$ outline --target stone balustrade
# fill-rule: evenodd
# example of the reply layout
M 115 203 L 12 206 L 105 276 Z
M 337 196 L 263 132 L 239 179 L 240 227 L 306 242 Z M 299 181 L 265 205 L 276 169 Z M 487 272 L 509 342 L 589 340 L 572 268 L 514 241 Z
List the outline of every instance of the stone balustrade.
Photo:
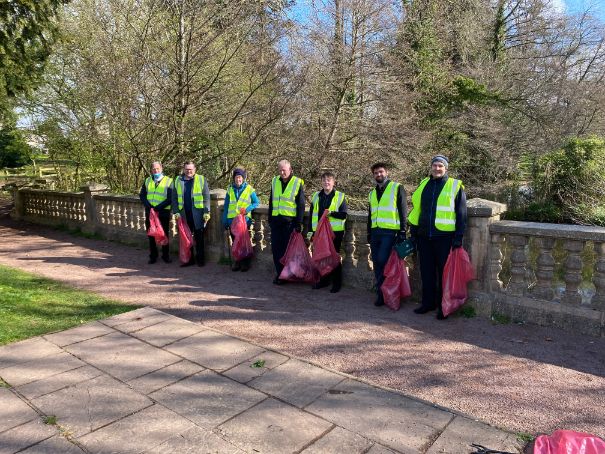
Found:
M 503 204 L 481 199 L 470 199 L 468 203 L 469 220 L 464 243 L 474 265 L 477 279 L 469 285 L 469 301 L 481 315 L 490 316 L 498 314 L 513 322 L 529 322 L 555 326 L 599 336 L 605 334 L 605 228 L 506 221 L 499 220 L 506 208 Z M 64 226 L 108 239 L 146 247 L 144 208 L 137 197 L 108 194 L 106 186 L 91 184 L 74 193 L 29 189 L 14 190 L 14 218 L 47 225 Z M 342 253 L 345 285 L 369 289 L 373 284 L 373 269 L 367 237 L 367 213 L 350 211 L 347 221 Z M 208 259 L 219 260 L 229 258 L 230 237 L 220 224 L 225 190 L 211 190 L 211 219 L 205 233 Z M 262 206 L 253 212 L 254 223 L 251 232 L 257 266 L 272 272 L 271 233 L 268 223 L 268 206 Z M 409 260 L 414 299 L 418 297 L 420 286 L 418 271 L 412 256 Z M 179 247 L 174 221 L 171 225 L 173 252 Z M 586 274 L 591 275 L 590 282 L 582 277 Z

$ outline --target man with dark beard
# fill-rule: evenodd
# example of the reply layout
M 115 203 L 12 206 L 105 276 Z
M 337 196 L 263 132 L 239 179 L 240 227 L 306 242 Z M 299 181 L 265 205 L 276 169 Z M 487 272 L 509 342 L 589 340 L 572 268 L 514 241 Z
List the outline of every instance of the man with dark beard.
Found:
M 368 240 L 371 250 L 371 256 L 374 268 L 377 292 L 377 299 L 374 304 L 378 306 L 385 305 L 381 289 L 384 278 L 384 269 L 396 241 L 403 241 L 406 237 L 406 227 L 407 211 L 405 190 L 402 185 L 389 180 L 387 165 L 379 162 L 370 167 L 377 186 L 369 193 L 368 234 Z

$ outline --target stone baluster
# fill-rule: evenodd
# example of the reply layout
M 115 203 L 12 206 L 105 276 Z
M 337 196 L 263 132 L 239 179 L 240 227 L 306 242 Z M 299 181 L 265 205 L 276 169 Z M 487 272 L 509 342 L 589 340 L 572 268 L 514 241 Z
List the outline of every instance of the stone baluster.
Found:
M 555 238 L 539 237 L 535 239 L 536 245 L 539 249 L 539 253 L 537 258 L 535 276 L 536 274 L 536 284 L 531 290 L 531 294 L 536 297 L 550 301 L 554 298 L 554 292 L 552 285 L 554 274 L 555 261 L 553 257 L 552 252 L 555 242 Z
M 268 254 L 272 254 L 272 232 L 269 223 L 268 217 L 263 217 L 262 219 L 264 243 L 265 245 L 265 252 Z
M 491 241 L 489 255 L 489 279 L 490 289 L 493 291 L 500 291 L 503 287 L 503 283 L 500 279 L 500 274 L 502 270 L 502 264 L 503 256 L 502 252 L 504 241 L 504 236 L 498 233 L 493 233 L 491 236 Z
M 605 243 L 601 243 L 595 242 L 594 247 L 596 258 L 592 280 L 596 290 L 591 302 L 592 307 L 597 310 L 605 310 Z
M 262 216 L 253 211 L 253 228 L 252 239 L 254 247 L 254 251 L 257 255 L 261 253 L 265 247 L 263 244 L 263 231 Z
M 524 294 L 527 289 L 526 276 L 527 257 L 526 248 L 528 241 L 528 237 L 521 235 L 508 235 L 507 240 L 511 245 L 513 249 L 511 255 L 511 277 L 506 290 L 512 295 L 520 296 Z
M 357 268 L 362 270 L 373 271 L 373 263 L 371 259 L 371 255 L 370 246 L 367 242 L 367 227 L 364 223 L 360 222 L 356 222 L 354 230 L 355 244 L 355 250 L 360 252 L 357 258 L 358 262 Z
M 356 267 L 358 262 L 355 256 L 356 251 L 355 242 L 355 236 L 352 222 L 348 222 L 344 225 L 346 226 L 343 240 L 344 244 L 343 248 L 345 253 L 343 264 L 344 267 Z
M 584 242 L 579 240 L 566 240 L 564 243 L 564 248 L 567 252 L 567 257 L 564 263 L 565 274 L 564 275 L 564 279 L 566 286 L 561 301 L 566 304 L 579 305 L 582 299 L 578 291 L 580 285 L 582 281 L 582 276 L 581 274 L 583 262 L 580 254 L 583 248 Z

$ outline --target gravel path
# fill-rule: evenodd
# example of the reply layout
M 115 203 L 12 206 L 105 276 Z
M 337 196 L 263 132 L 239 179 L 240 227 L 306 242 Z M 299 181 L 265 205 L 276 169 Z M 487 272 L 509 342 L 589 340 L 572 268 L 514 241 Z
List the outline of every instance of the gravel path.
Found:
M 210 264 L 203 268 L 179 268 L 178 263 L 147 265 L 147 251 L 113 243 L 81 238 L 38 226 L 17 224 L 4 217 L 0 221 L 0 263 L 40 274 L 113 298 L 154 307 L 273 348 L 458 411 L 506 429 L 534 433 L 563 428 L 590 432 L 605 438 L 605 339 L 575 335 L 558 330 L 526 325 L 492 325 L 488 320 L 456 318 L 438 322 L 432 315 L 414 315 L 412 303 L 405 304 L 398 313 L 372 306 L 373 295 L 365 291 L 345 289 L 337 295 L 295 284 L 276 287 L 271 284 L 271 276 L 254 269 L 248 273 L 233 273 L 225 266 Z

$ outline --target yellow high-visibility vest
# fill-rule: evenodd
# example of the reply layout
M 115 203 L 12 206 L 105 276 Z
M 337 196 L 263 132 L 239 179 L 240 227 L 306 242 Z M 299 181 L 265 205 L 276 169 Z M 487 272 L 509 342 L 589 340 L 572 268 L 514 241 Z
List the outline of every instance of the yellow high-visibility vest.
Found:
M 456 224 L 455 199 L 459 191 L 464 188 L 462 181 L 452 178 L 448 178 L 438 197 L 434 225 L 437 230 L 447 232 L 454 232 Z M 418 226 L 420 217 L 422 193 L 430 178 L 423 179 L 418 187 L 412 195 L 412 203 L 413 207 L 409 214 L 408 219 L 411 225 Z
M 319 195 L 320 191 L 313 193 L 311 202 L 313 206 L 312 226 L 312 230 L 315 231 L 317 227 L 318 221 L 320 215 L 318 214 L 319 206 Z M 342 204 L 344 200 L 345 194 L 339 191 L 335 191 L 335 193 L 333 197 L 330 205 L 328 209 L 331 212 L 337 212 Z M 345 227 L 345 219 L 339 219 L 328 217 L 333 231 L 344 231 Z
M 147 199 L 152 207 L 156 207 L 167 199 L 167 195 L 168 189 L 172 184 L 172 179 L 166 176 L 162 176 L 164 177 L 156 184 L 152 177 L 148 177 L 145 182 L 145 184 L 147 191 Z M 163 209 L 170 210 L 171 207 L 170 204 Z
M 379 228 L 395 230 L 400 230 L 400 219 L 397 204 L 397 196 L 400 184 L 390 181 L 384 191 L 379 201 L 378 202 L 376 187 L 369 193 L 369 199 L 371 219 L 371 228 Z
M 240 195 L 239 199 L 236 199 L 235 191 L 234 190 L 233 185 L 230 185 L 228 189 L 229 201 L 227 216 L 228 220 L 229 219 L 235 218 L 242 208 L 246 209 L 252 203 L 251 196 L 254 191 L 254 189 L 249 185 L 246 186 Z M 252 213 L 247 213 L 246 216 L 250 218 Z
M 302 185 L 303 185 L 305 181 L 295 176 L 292 176 L 286 187 L 285 191 L 282 194 L 282 184 L 279 177 L 275 176 L 272 181 L 272 216 L 283 215 L 281 216 L 296 217 L 296 198 Z
M 203 194 L 203 190 L 205 183 L 205 179 L 202 175 L 194 175 L 194 180 L 192 192 L 193 206 L 196 208 L 201 209 L 205 206 L 203 205 L 204 199 Z M 181 175 L 176 178 L 175 186 L 177 193 L 178 208 L 181 212 L 184 207 L 184 181 Z

